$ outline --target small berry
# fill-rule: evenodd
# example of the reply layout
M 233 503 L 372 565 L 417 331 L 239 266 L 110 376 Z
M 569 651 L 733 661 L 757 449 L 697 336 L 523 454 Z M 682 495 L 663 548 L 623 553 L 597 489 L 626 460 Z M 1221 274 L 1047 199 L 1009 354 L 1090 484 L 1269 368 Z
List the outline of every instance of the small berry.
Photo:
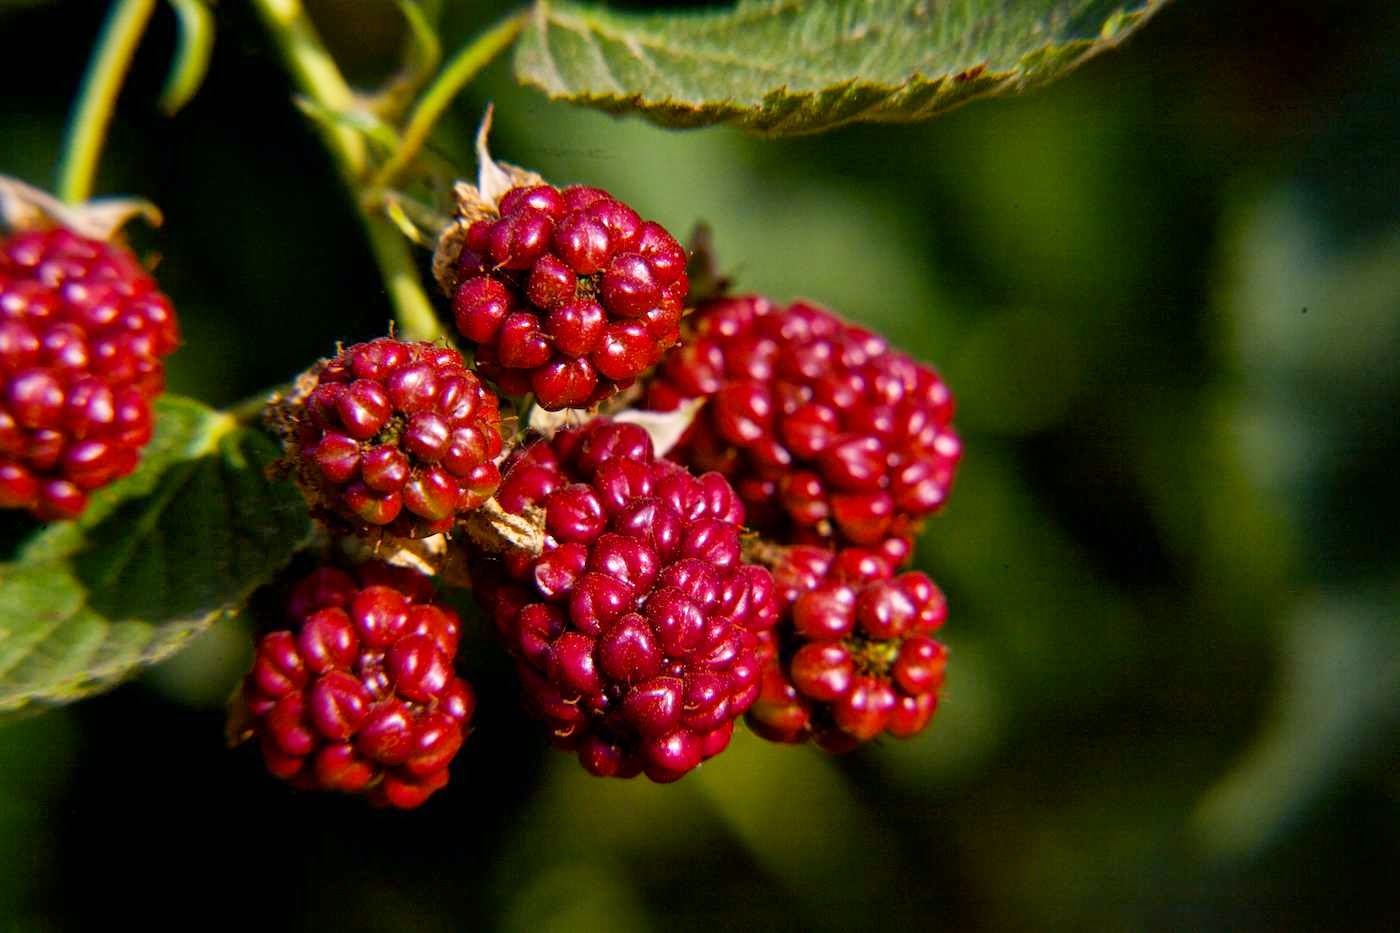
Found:
M 111 244 L 84 238 L 64 229 L 16 234 L 0 240 L 0 508 L 25 508 L 42 520 L 75 519 L 86 509 L 87 494 L 133 471 L 152 433 L 151 400 L 164 389 L 164 358 L 179 345 L 179 329 L 170 302 L 132 255 Z
M 450 529 L 457 515 L 477 507 L 495 491 L 501 477 L 494 461 L 502 446 L 497 398 L 465 366 L 457 351 L 433 344 L 383 338 L 348 348 L 313 371 L 315 385 L 288 408 L 291 454 L 299 481 L 317 509 L 363 532 L 378 528 L 403 537 L 422 537 Z
M 695 469 L 721 471 L 745 500 L 751 524 L 773 541 L 881 549 L 898 564 L 906 555 L 918 521 L 944 505 L 963 448 L 952 428 L 953 399 L 937 373 L 890 349 L 883 339 L 802 302 L 783 309 L 760 297 L 710 301 L 689 318 L 692 338 L 671 351 L 647 387 L 646 406 L 656 410 L 673 410 L 685 399 L 703 397 L 710 400 L 670 456 Z
M 679 321 L 688 289 L 684 249 L 661 225 L 642 221 L 631 208 L 597 188 L 532 185 L 512 188 L 500 199 L 498 218 L 478 221 L 469 228 L 456 268 L 460 281 L 453 293 L 453 309 L 459 333 L 477 346 L 477 367 L 506 394 L 533 392 L 539 405 L 550 410 L 591 405 L 627 386 L 660 359 L 664 350 L 679 340 Z
M 924 573 L 910 572 L 894 575 L 889 559 L 875 552 L 851 548 L 838 553 L 807 545 L 784 548 L 772 569 L 784 612 L 776 628 L 765 637 L 767 650 L 759 697 L 747 713 L 748 725 L 761 736 L 777 742 L 801 742 L 810 739 L 832 752 L 846 751 L 885 733 L 904 739 L 922 731 L 936 710 L 947 658 L 946 648 L 932 637 L 946 619 L 946 606 L 942 593 Z
M 517 450 L 508 460 L 497 500 L 509 513 L 542 515 L 543 547 L 538 556 L 523 552 L 492 553 L 475 544 L 471 570 L 476 594 L 514 656 L 531 709 L 550 726 L 555 745 L 575 753 L 586 770 L 601 776 L 630 777 L 642 772 L 658 783 L 677 779 L 727 746 L 735 721 L 758 696 L 762 639 L 777 617 L 778 605 L 769 571 L 741 560 L 740 534 L 744 510 L 736 494 L 717 473 L 696 477 L 675 463 L 655 459 L 649 436 L 635 425 L 596 420 Z M 628 217 L 619 214 L 610 221 L 623 228 Z
M 371 563 L 349 571 L 327 566 L 314 570 L 292 588 L 285 604 L 285 629 L 270 631 L 259 640 L 252 669 L 243 682 L 242 699 L 247 716 L 246 738 L 258 738 L 269 772 L 297 787 L 366 794 L 375 805 L 414 808 L 447 783 L 447 767 L 464 742 L 476 703 L 471 686 L 453 671 L 461 624 L 454 611 L 435 603 L 429 578 L 405 568 Z

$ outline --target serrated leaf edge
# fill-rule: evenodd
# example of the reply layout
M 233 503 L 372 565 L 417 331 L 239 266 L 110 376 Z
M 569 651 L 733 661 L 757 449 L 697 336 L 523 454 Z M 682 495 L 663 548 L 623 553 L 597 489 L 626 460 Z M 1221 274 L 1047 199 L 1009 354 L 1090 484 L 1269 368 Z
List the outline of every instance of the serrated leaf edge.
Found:
M 1010 69 L 989 70 L 977 62 L 960 71 L 931 77 L 919 71 L 897 84 L 852 78 L 815 90 L 792 90 L 784 84 L 769 91 L 756 106 L 732 100 L 695 101 L 649 98 L 644 93 L 624 94 L 569 90 L 550 53 L 533 48 L 535 38 L 545 36 L 551 23 L 584 34 L 592 31 L 632 48 L 639 44 L 635 35 L 622 32 L 609 33 L 602 18 L 586 22 L 556 9 L 546 0 L 537 0 L 530 14 L 537 27 L 519 43 L 514 69 L 517 80 L 544 93 L 550 100 L 583 105 L 614 113 L 636 112 L 663 125 L 681 127 L 732 124 L 764 136 L 803 135 L 818 133 L 860 122 L 913 122 L 946 112 L 972 100 L 1030 89 L 1045 80 L 1043 64 L 1050 57 L 1068 60 L 1052 74 L 1063 75 L 1103 52 L 1115 48 L 1170 0 L 1149 0 L 1138 10 L 1121 7 L 1106 17 L 1095 38 L 1072 39 L 1042 45 L 1022 55 Z M 854 93 L 876 95 L 875 104 L 834 119 L 812 120 L 821 113 L 817 103 L 821 98 Z M 552 87 L 525 70 L 521 62 L 531 55 L 548 60 L 557 81 Z M 899 110 L 899 104 L 921 94 L 929 94 L 928 103 L 911 111 Z M 967 86 L 957 99 L 947 100 L 940 90 L 951 83 Z M 764 71 L 760 64 L 745 61 L 745 67 Z M 697 58 L 693 49 L 683 53 Z M 723 61 L 711 55 L 708 60 Z

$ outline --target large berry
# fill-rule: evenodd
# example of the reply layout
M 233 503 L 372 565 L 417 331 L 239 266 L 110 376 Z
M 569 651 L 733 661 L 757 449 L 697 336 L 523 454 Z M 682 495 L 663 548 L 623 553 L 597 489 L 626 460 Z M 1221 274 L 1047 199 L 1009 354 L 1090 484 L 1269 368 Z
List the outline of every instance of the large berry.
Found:
M 655 460 L 649 436 L 635 425 L 595 421 L 524 449 L 508 465 L 498 500 L 510 512 L 541 517 L 545 534 L 541 553 L 476 554 L 472 574 L 476 592 L 517 661 L 528 702 L 549 725 L 556 745 L 575 752 L 585 768 L 596 775 L 629 777 L 643 771 L 655 781 L 673 781 L 728 746 L 735 719 L 750 707 L 758 693 L 760 636 L 775 622 L 778 609 L 770 572 L 740 559 L 742 506 L 730 486 L 716 473 L 697 478 L 675 463 Z
M 467 368 L 456 350 L 433 344 L 384 338 L 350 347 L 315 370 L 316 385 L 293 408 L 290 415 L 294 462 L 303 487 L 323 514 L 337 516 L 360 530 L 382 529 L 402 537 L 421 537 L 450 529 L 458 514 L 477 507 L 495 491 L 501 477 L 494 460 L 502 448 L 498 400 Z
M 476 703 L 471 686 L 453 672 L 461 625 L 455 612 L 436 603 L 429 578 L 404 568 L 370 562 L 350 572 L 321 566 L 295 585 L 285 603 L 285 628 L 267 633 L 259 641 L 252 670 L 244 680 L 242 695 L 247 717 L 244 735 L 258 739 L 268 771 L 302 789 L 324 789 L 367 794 L 375 804 L 406 808 L 416 807 L 448 782 L 448 765 L 464 742 Z
M 133 471 L 152 432 L 150 400 L 164 389 L 163 358 L 179 345 L 178 327 L 170 302 L 132 255 L 115 246 L 56 229 L 16 234 L 0 241 L 0 508 L 25 508 L 44 520 L 76 518 L 86 507 L 87 493 Z
M 758 296 L 712 301 L 690 317 L 693 338 L 671 352 L 646 391 L 647 407 L 667 412 L 691 397 L 709 399 L 697 420 L 670 455 L 695 469 L 719 471 L 731 480 L 748 507 L 750 523 L 775 541 L 837 545 L 884 546 L 897 564 L 906 556 L 915 523 L 944 504 L 962 448 L 951 426 L 954 400 L 935 372 L 890 348 L 883 339 L 806 303 L 781 308 Z
M 587 406 L 629 385 L 679 339 L 679 321 L 688 289 L 685 250 L 660 224 L 642 220 L 634 210 L 600 189 L 578 186 L 557 189 L 545 184 L 513 188 L 499 200 L 499 217 L 477 221 L 468 228 L 457 266 L 458 285 L 453 296 L 457 330 L 476 346 L 476 365 L 508 394 L 533 392 L 538 403 L 549 410 Z
M 777 742 L 800 742 L 810 738 L 829 751 L 846 751 L 885 732 L 904 739 L 926 727 L 937 706 L 948 652 L 933 636 L 946 619 L 946 605 L 940 589 L 922 572 L 893 573 L 888 559 L 874 552 L 853 548 L 837 552 L 801 545 L 785 549 L 772 571 L 785 612 L 774 633 L 777 651 L 766 658 L 760 695 L 746 719 L 755 732 Z

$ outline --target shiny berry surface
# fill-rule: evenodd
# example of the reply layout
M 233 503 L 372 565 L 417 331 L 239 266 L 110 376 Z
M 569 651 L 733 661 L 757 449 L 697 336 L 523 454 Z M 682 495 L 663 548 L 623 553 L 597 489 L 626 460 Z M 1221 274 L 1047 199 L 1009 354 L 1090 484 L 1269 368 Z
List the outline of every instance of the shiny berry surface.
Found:
M 506 394 L 533 392 L 540 406 L 552 410 L 587 407 L 629 385 L 679 339 L 679 323 L 688 289 L 685 249 L 659 224 L 642 221 L 635 211 L 602 190 L 578 186 L 561 189 L 542 185 L 513 188 L 500 199 L 498 219 L 479 221 L 469 229 L 457 269 L 461 281 L 453 296 L 453 310 L 459 334 L 476 345 L 477 367 Z
M 773 741 L 795 743 L 810 739 L 829 751 L 844 752 L 884 734 L 907 739 L 926 728 L 936 709 L 947 660 L 947 649 L 933 637 L 947 617 L 943 592 L 921 572 L 893 573 L 889 560 L 877 552 L 853 548 L 835 552 L 807 545 L 786 548 L 772 569 L 784 613 L 776 628 L 764 638 L 768 649 L 759 696 L 746 715 L 751 730 Z
M 281 628 L 267 633 L 258 641 L 253 667 L 244 679 L 242 697 L 247 717 L 246 736 L 258 740 L 268 771 L 299 788 L 333 790 L 367 795 L 373 804 L 406 809 L 417 807 L 448 782 L 448 766 L 465 741 L 475 707 L 475 696 L 469 684 L 453 672 L 461 625 L 455 611 L 435 603 L 430 579 L 414 571 L 381 564 L 367 564 L 350 571 L 327 566 L 316 569 L 290 589 Z
M 459 514 L 477 507 L 495 491 L 501 477 L 493 459 L 501 452 L 498 400 L 465 365 L 457 351 L 434 344 L 385 338 L 350 347 L 315 371 L 316 384 L 294 410 L 292 443 L 298 478 L 319 511 L 363 532 L 381 529 L 402 537 L 423 537 L 449 529 Z
M 799 302 L 784 309 L 758 296 L 712 300 L 689 317 L 687 341 L 670 351 L 646 390 L 646 407 L 667 412 L 691 397 L 709 399 L 692 427 L 669 456 L 697 470 L 716 470 L 728 478 L 745 501 L 752 526 L 779 542 L 883 548 L 897 563 L 906 553 L 918 521 L 944 505 L 963 449 L 951 425 L 954 406 L 950 391 L 934 371 L 891 349 L 880 336 L 846 323 L 825 310 Z
M 541 515 L 546 530 L 541 554 L 476 552 L 471 570 L 476 595 L 514 656 L 531 710 L 549 726 L 554 744 L 576 754 L 585 769 L 599 776 L 628 777 L 643 773 L 659 783 L 675 780 L 727 746 L 735 721 L 758 697 L 762 639 L 777 617 L 778 603 L 769 571 L 742 560 L 740 541 L 743 506 L 732 489 L 717 473 L 696 477 L 675 463 L 655 459 L 649 436 L 637 426 L 597 420 L 520 449 L 508 460 L 498 500 L 509 512 Z
M 154 427 L 150 401 L 164 389 L 164 358 L 179 345 L 179 330 L 171 303 L 133 256 L 118 247 L 59 229 L 16 234 L 0 241 L 0 508 L 22 508 L 45 520 L 77 518 L 85 510 L 89 493 L 133 471 Z

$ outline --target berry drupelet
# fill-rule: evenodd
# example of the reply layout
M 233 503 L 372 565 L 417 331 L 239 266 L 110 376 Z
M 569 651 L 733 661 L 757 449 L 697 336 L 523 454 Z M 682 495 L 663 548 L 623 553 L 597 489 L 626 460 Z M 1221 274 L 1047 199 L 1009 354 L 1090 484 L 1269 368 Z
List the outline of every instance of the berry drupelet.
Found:
M 453 303 L 457 330 L 476 347 L 476 366 L 507 395 L 533 393 L 539 405 L 550 410 L 587 407 L 629 385 L 676 342 L 688 285 L 685 249 L 659 224 L 642 220 L 634 210 L 599 188 L 526 185 L 508 190 L 499 201 L 497 218 L 477 220 L 468 227 L 457 263 Z
M 556 746 L 575 752 L 585 768 L 598 776 L 630 777 L 642 772 L 658 783 L 677 779 L 728 746 L 735 720 L 755 701 L 759 687 L 761 636 L 776 620 L 778 608 L 770 572 L 741 559 L 742 503 L 717 473 L 696 477 L 675 463 L 655 460 L 649 435 L 635 425 L 597 420 L 519 450 L 508 462 L 498 501 L 509 514 L 534 516 L 543 523 L 543 546 L 537 555 L 517 549 L 497 555 L 479 549 L 471 569 L 476 594 L 515 657 L 529 704 L 550 726 Z
M 361 531 L 380 529 L 401 537 L 423 537 L 450 529 L 459 514 L 477 507 L 495 491 L 501 477 L 494 460 L 502 449 L 498 400 L 467 368 L 457 351 L 435 344 L 383 338 L 350 347 L 312 372 L 316 385 L 286 412 L 293 460 L 301 485 L 323 517 L 334 517 Z
M 258 641 L 253 668 L 244 681 L 242 695 L 246 718 L 242 738 L 258 738 L 268 771 L 298 787 L 366 794 L 375 805 L 415 808 L 448 782 L 448 765 L 464 743 L 476 703 L 471 686 L 453 672 L 461 625 L 455 611 L 436 604 L 430 579 L 405 568 L 370 562 L 350 572 L 332 567 L 319 567 L 293 586 L 285 605 L 286 628 L 267 633 Z
M 906 558 L 917 522 L 943 505 L 961 454 L 961 443 L 951 427 L 954 399 L 936 372 L 891 349 L 883 339 L 804 302 L 782 308 L 759 296 L 712 300 L 687 319 L 692 337 L 671 352 L 646 389 L 646 407 L 667 412 L 691 397 L 709 399 L 690 429 L 669 455 L 696 470 L 717 470 L 731 481 L 747 505 L 750 524 L 775 542 L 881 548 L 897 565 Z
M 843 753 L 886 732 L 902 739 L 915 735 L 927 725 L 937 706 L 947 655 L 946 648 L 932 637 L 946 619 L 946 604 L 939 588 L 922 572 L 893 573 L 888 559 L 876 552 L 854 548 L 834 552 L 816 547 L 796 546 L 784 549 L 772 570 L 785 613 L 773 634 L 777 644 L 765 665 L 760 696 L 746 716 L 750 727 L 761 736 L 778 742 L 800 742 L 810 738 L 827 750 Z
M 164 358 L 179 345 L 179 331 L 171 303 L 133 256 L 113 245 L 61 229 L 19 233 L 0 240 L 0 508 L 25 508 L 42 520 L 77 518 L 86 508 L 88 493 L 133 471 L 152 434 L 151 400 L 164 389 Z

